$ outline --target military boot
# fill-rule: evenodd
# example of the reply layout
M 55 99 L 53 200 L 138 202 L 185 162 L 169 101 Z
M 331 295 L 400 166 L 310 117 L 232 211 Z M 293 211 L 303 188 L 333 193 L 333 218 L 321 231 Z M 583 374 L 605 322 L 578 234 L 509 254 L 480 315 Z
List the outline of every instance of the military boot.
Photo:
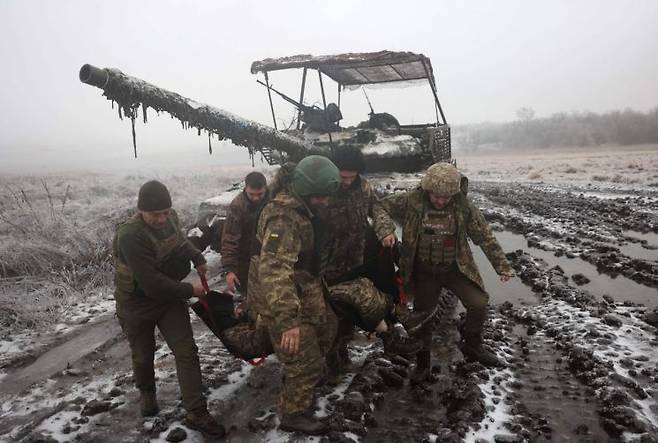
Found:
M 279 428 L 284 431 L 291 432 L 299 432 L 310 435 L 319 435 L 323 434 L 328 430 L 328 426 L 317 418 L 310 412 L 299 413 L 287 415 L 283 415 L 280 422 Z
M 430 380 L 431 368 L 431 352 L 428 350 L 422 350 L 416 353 L 416 365 L 411 375 L 410 380 L 411 384 L 419 384 L 426 381 Z
M 464 333 L 459 346 L 462 353 L 467 360 L 476 361 L 487 367 L 503 367 L 507 365 L 493 353 L 484 347 L 482 343 L 482 337 L 480 333 Z
M 419 351 L 422 347 L 422 342 L 414 338 L 402 336 L 400 332 L 390 325 L 389 328 L 386 332 L 379 333 L 377 334 L 382 340 L 385 353 L 392 355 L 410 355 Z
M 214 438 L 220 438 L 224 437 L 226 433 L 225 429 L 221 424 L 217 422 L 215 418 L 210 415 L 206 408 L 202 410 L 193 412 L 188 412 L 183 422 L 183 424 L 192 429 L 200 432 L 206 436 Z
M 403 306 L 399 305 L 395 305 L 393 312 L 393 316 L 398 322 L 402 324 L 409 335 L 415 335 L 424 325 L 433 320 L 439 309 L 438 303 L 431 311 L 410 310 Z
M 159 411 L 159 407 L 157 402 L 156 393 L 155 391 L 140 391 L 140 411 L 143 417 L 151 417 L 157 415 Z

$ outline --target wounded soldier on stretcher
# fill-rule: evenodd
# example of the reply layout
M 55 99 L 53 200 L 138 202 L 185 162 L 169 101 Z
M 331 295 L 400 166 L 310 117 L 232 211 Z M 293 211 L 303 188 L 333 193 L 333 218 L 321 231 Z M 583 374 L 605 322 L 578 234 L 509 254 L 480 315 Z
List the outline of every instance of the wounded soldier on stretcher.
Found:
M 367 332 L 374 333 L 382 339 L 385 352 L 389 354 L 412 355 L 421 349 L 422 343 L 413 336 L 420 328 L 434 317 L 438 308 L 430 312 L 409 310 L 405 305 L 401 304 L 395 268 L 396 248 L 389 248 L 380 253 L 374 254 L 362 265 L 348 272 L 336 280 L 327 282 L 325 295 L 339 319 L 350 322 Z M 259 319 L 251 319 L 244 305 L 235 303 L 231 294 L 211 291 L 206 299 L 206 307 L 198 303 L 192 306 L 194 310 L 234 356 L 247 360 L 262 358 L 274 352 L 268 331 Z M 405 328 L 407 335 L 403 335 L 398 328 L 393 327 L 398 322 Z

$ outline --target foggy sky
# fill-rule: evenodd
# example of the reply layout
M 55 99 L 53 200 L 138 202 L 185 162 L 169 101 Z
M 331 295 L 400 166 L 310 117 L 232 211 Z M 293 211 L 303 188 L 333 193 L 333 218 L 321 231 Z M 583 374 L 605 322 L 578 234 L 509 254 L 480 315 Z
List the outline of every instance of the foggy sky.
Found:
M 249 71 L 252 60 L 298 54 L 325 54 L 395 50 L 423 53 L 431 58 L 443 107 L 450 124 L 514 120 L 516 110 L 524 105 L 534 108 L 540 117 L 563 111 L 605 111 L 629 107 L 645 111 L 658 105 L 658 2 L 649 0 L 453 1 L 268 1 L 56 1 L 1 0 L 0 13 L 0 173 L 69 169 L 137 168 L 171 164 L 221 164 L 247 161 L 246 150 L 214 142 L 214 156 L 207 155 L 207 138 L 181 129 L 180 124 L 166 116 L 151 115 L 147 125 L 137 124 L 139 160 L 133 159 L 129 120 L 120 121 L 100 90 L 78 82 L 78 70 L 83 63 L 112 68 L 197 100 L 271 126 L 272 122 L 266 93 Z M 426 123 L 435 120 L 429 88 L 368 91 L 376 110 L 394 113 L 404 123 Z M 368 110 L 361 91 L 347 92 L 342 99 L 347 124 L 366 119 Z M 271 74 L 274 85 L 296 97 L 301 70 Z M 279 100 L 275 103 L 281 122 L 290 120 L 293 110 Z M 335 83 L 328 81 L 329 100 L 335 101 Z M 310 104 L 320 97 L 308 96 Z

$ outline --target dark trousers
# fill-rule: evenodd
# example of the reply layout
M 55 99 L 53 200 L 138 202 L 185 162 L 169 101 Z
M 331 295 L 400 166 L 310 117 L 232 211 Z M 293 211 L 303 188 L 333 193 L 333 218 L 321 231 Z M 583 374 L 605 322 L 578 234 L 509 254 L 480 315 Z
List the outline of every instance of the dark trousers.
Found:
M 239 290 L 242 295 L 246 297 L 248 289 L 248 285 L 249 269 L 250 263 L 251 262 L 247 261 L 239 264 L 237 276 L 240 281 L 240 285 Z
M 463 332 L 472 335 L 480 334 L 487 316 L 487 308 L 489 297 L 480 287 L 454 267 L 447 271 L 434 273 L 422 272 L 416 272 L 413 279 L 415 288 L 414 303 L 414 309 L 421 310 L 430 310 L 434 308 L 438 300 L 438 296 L 444 287 L 456 295 L 466 309 L 466 315 Z M 425 324 L 419 333 L 423 343 L 423 350 L 430 350 L 432 337 L 432 323 Z
M 204 397 L 198 352 L 194 339 L 187 306 L 182 302 L 160 303 L 146 297 L 132 294 L 117 294 L 117 314 L 121 326 L 128 339 L 131 348 L 134 380 L 137 388 L 141 391 L 155 391 L 154 366 L 155 340 L 154 334 L 156 325 L 174 355 L 178 379 L 184 406 L 188 412 L 206 410 L 206 401 Z

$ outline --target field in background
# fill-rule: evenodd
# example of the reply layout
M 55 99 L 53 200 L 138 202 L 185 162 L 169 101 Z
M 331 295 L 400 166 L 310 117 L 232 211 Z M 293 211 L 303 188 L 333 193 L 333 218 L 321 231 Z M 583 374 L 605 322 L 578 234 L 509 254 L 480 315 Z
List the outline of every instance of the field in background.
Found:
M 63 319 L 69 307 L 93 292 L 111 291 L 112 268 L 111 259 L 111 242 L 116 226 L 135 211 L 137 191 L 142 183 L 151 179 L 158 179 L 165 183 L 171 191 L 174 204 L 185 226 L 194 223 L 199 201 L 218 194 L 240 180 L 253 168 L 248 165 L 207 168 L 202 172 L 182 171 L 160 175 L 134 174 L 102 174 L 84 173 L 36 176 L 0 176 L 0 337 L 28 328 L 34 331 L 44 330 Z M 257 165 L 257 169 L 264 170 L 268 168 Z
M 459 168 L 471 179 L 499 180 L 508 180 L 512 179 L 547 182 L 576 182 L 584 185 L 589 182 L 658 187 L 658 145 L 639 145 L 635 146 L 609 146 L 574 148 L 559 148 L 524 150 L 482 150 L 478 153 L 457 151 L 454 154 Z

